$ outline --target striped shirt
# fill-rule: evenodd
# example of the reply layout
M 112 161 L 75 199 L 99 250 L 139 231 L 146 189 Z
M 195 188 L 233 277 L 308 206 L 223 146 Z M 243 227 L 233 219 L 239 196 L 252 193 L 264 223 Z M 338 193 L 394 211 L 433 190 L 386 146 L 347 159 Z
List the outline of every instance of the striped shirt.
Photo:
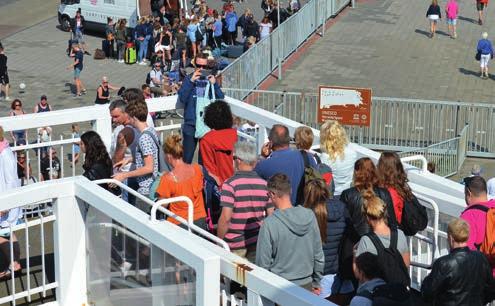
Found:
M 259 177 L 255 171 L 238 171 L 230 178 L 225 181 L 222 187 L 220 206 L 233 209 L 227 232 L 224 239 L 232 250 L 241 249 L 257 243 L 258 234 L 262 223 L 266 215 L 266 209 L 274 207 L 267 193 L 267 185 L 266 181 Z

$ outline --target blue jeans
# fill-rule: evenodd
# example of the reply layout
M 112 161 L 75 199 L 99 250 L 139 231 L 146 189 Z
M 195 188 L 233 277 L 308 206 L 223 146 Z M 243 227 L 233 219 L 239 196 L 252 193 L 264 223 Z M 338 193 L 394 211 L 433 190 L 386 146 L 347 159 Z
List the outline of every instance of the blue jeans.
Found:
M 183 133 L 183 161 L 186 163 L 191 164 L 193 160 L 194 155 L 198 141 L 198 138 L 195 138 L 194 135 L 190 135 Z M 200 160 L 200 156 L 198 153 L 198 161 Z
M 146 36 L 143 41 L 137 41 L 138 43 L 139 48 L 138 55 L 138 62 L 144 61 L 142 60 L 146 58 L 146 56 L 150 39 L 150 36 Z

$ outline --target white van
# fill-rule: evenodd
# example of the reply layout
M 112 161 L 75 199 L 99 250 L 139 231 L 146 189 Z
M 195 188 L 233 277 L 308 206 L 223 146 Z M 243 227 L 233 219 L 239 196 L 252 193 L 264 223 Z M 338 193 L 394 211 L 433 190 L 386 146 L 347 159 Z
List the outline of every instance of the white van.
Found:
M 77 11 L 80 7 L 82 16 L 85 18 L 85 29 L 88 29 L 100 31 L 104 30 L 107 23 L 107 17 L 111 17 L 115 22 L 119 19 L 124 18 L 128 21 L 127 25 L 130 29 L 135 27 L 140 16 L 151 14 L 150 0 L 65 0 L 61 0 L 58 10 L 58 20 L 63 30 L 68 31 L 70 27 L 70 19 L 74 18 Z

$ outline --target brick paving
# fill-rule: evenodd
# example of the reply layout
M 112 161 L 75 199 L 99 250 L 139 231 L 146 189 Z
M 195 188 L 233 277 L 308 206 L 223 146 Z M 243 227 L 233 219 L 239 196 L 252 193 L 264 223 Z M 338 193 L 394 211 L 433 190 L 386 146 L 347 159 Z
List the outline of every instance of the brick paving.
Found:
M 358 2 L 357 8 L 348 9 L 339 20 L 326 31 L 325 36 L 319 39 L 292 65 L 288 68 L 281 81 L 275 81 L 269 89 L 282 90 L 316 92 L 318 85 L 330 85 L 372 87 L 374 96 L 380 96 L 490 103 L 493 99 L 493 82 L 495 75 L 489 80 L 482 80 L 478 77 L 479 65 L 474 59 L 476 44 L 483 31 L 487 31 L 492 40 L 495 36 L 494 5 L 488 7 L 486 22 L 482 27 L 477 24 L 477 13 L 474 6 L 475 1 L 460 1 L 460 16 L 458 22 L 458 38 L 454 40 L 447 36 L 447 27 L 444 18 L 439 23 L 437 35 L 433 40 L 428 37 L 429 23 L 425 16 L 430 1 L 391 0 L 369 0 Z M 442 11 L 447 0 L 440 0 Z M 495 68 L 492 62 L 492 73 Z

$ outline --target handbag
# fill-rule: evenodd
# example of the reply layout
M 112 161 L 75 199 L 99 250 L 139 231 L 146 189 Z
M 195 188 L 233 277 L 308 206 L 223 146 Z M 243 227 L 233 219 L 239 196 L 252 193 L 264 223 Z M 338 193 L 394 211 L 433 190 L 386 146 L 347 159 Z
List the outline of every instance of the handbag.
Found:
M 475 56 L 475 59 L 478 61 L 482 60 L 481 59 L 481 52 L 479 51 L 478 50 Z
M 216 99 L 215 96 L 214 88 L 208 80 L 204 95 L 203 97 L 197 97 L 196 106 L 196 115 L 195 134 L 195 138 L 201 138 L 211 130 L 204 122 L 204 110 L 210 103 Z M 209 94 L 211 89 L 211 94 L 212 98 L 210 101 Z

